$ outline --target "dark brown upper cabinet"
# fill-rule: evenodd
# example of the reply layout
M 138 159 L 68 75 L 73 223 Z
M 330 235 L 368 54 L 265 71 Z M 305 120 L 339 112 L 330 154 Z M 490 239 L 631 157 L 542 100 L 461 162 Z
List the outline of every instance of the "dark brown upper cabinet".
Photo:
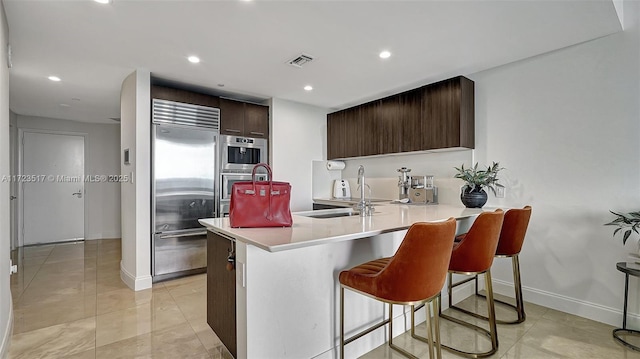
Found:
M 461 76 L 432 84 L 340 111 L 327 115 L 327 157 L 333 159 L 441 149 L 474 148 L 474 82 Z
M 218 108 L 219 106 L 219 97 L 205 94 L 197 93 L 186 90 L 154 85 L 155 86 L 151 86 L 151 99 L 160 99 L 197 105 Z
M 464 148 L 474 148 L 474 82 L 461 76 L 427 86 L 423 92 L 422 115 L 427 126 L 424 133 L 424 140 L 423 149 L 427 150 L 463 147 Z
M 427 128 L 426 123 L 428 121 L 423 121 L 422 111 L 423 89 L 417 89 L 398 94 L 399 110 L 399 116 L 400 148 L 400 152 L 404 152 L 419 151 L 424 149 L 424 134 Z
M 328 142 L 327 150 L 329 158 L 355 157 L 360 156 L 362 144 L 361 135 L 363 129 L 359 106 L 328 115 L 327 130 L 327 137 L 333 139 Z
M 220 110 L 221 114 L 220 129 L 221 134 L 251 137 L 268 138 L 269 130 L 269 107 L 265 106 L 220 98 Z

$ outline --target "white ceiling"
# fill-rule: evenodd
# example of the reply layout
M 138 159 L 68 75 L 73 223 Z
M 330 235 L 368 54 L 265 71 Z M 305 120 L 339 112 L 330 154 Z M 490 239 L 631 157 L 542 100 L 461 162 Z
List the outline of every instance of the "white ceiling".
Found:
M 13 66 L 10 71 L 10 108 L 18 114 L 93 122 L 114 123 L 109 118 L 120 117 L 119 96 L 122 80 L 137 68 L 145 68 L 158 78 L 192 85 L 214 93 L 225 92 L 260 99 L 275 97 L 332 109 L 338 109 L 457 75 L 465 75 L 617 32 L 622 29 L 612 1 L 497 1 L 485 0 L 463 1 L 241 1 L 114 0 L 108 5 L 101 5 L 91 0 L 3 0 L 7 15 Z M 285 63 L 301 53 L 312 55 L 316 59 L 302 68 L 295 68 Z M 203 61 L 196 65 L 187 62 L 186 56 L 197 54 Z M 390 59 L 382 60 L 377 55 L 384 48 L 392 52 Z M 46 78 L 55 74 L 63 80 L 55 84 Z M 308 83 L 315 88 L 310 93 L 302 89 Z

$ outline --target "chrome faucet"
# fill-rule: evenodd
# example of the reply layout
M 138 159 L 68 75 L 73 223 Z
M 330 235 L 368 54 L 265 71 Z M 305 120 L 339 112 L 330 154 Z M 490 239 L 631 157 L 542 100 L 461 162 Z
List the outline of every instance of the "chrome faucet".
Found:
M 360 216 L 371 216 L 374 211 L 374 207 L 371 202 L 366 200 L 365 187 L 366 186 L 365 179 L 365 170 L 363 165 L 360 165 L 358 169 L 358 183 L 360 190 L 360 200 L 354 207 L 354 209 L 358 210 Z

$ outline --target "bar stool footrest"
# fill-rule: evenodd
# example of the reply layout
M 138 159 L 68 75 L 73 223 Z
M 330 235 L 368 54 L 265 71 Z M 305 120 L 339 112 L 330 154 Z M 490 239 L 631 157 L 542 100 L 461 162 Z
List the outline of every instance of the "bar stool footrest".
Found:
M 519 309 L 516 305 L 494 298 L 494 302 L 512 308 L 518 315 L 518 319 L 511 321 L 501 320 L 496 318 L 496 323 L 501 324 L 505 324 L 509 325 L 514 324 L 520 324 L 526 320 L 526 314 L 523 309 L 521 314 L 519 313 Z M 475 317 L 483 319 L 488 321 L 488 318 L 479 314 L 470 314 Z M 486 297 L 484 294 L 476 293 L 476 296 L 486 299 Z

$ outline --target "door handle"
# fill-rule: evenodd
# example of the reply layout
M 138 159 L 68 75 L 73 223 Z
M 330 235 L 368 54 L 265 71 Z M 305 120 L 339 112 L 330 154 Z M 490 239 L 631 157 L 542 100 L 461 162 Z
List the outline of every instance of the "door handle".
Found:
M 172 234 L 164 235 L 160 236 L 160 239 L 177 238 L 190 237 L 195 236 L 199 236 L 206 235 L 207 233 L 207 231 L 198 231 L 200 232 L 186 233 L 182 234 L 178 234 L 170 235 Z
M 10 196 L 10 200 L 14 200 L 18 198 L 15 196 Z
M 71 195 L 76 195 L 78 199 L 79 198 L 82 198 L 82 191 L 78 191 L 80 192 L 76 192 Z

